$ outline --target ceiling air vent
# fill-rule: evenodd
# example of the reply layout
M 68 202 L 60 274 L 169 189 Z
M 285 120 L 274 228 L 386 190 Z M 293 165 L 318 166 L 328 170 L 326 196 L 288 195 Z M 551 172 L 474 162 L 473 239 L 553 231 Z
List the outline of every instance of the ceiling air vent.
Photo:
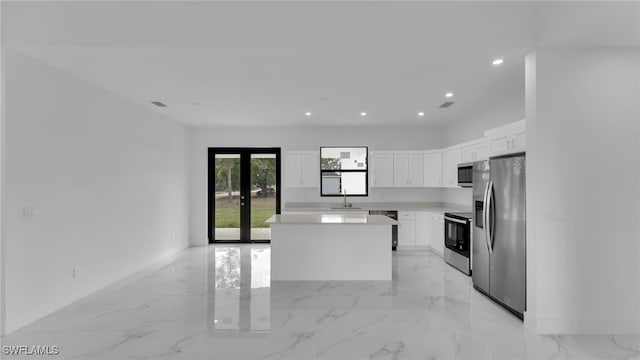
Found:
M 159 107 L 167 107 L 167 105 L 161 102 L 157 101 L 152 101 L 151 103 Z
M 443 103 L 438 107 L 443 108 L 447 108 L 453 105 L 455 102 L 448 101 Z

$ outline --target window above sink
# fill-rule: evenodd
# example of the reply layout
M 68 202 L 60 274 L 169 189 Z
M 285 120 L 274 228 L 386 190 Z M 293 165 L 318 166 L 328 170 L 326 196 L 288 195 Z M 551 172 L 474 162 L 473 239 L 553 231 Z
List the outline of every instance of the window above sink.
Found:
M 320 152 L 321 196 L 326 197 L 355 196 L 368 196 L 368 147 L 364 146 L 356 147 L 334 147 L 321 147 Z

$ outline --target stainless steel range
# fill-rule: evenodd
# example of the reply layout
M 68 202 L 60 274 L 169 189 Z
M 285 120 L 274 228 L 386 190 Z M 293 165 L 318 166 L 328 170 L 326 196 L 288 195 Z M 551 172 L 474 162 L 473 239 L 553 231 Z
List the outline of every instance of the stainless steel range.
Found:
M 444 258 L 446 262 L 467 275 L 471 275 L 472 269 L 472 260 L 471 256 L 472 242 L 472 212 L 462 212 L 458 213 L 445 213 L 445 239 Z

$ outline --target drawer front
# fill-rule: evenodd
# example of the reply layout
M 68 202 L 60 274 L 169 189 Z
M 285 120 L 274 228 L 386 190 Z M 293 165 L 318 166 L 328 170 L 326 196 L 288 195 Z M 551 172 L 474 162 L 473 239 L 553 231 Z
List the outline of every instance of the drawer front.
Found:
M 398 212 L 398 216 L 399 220 L 410 219 L 415 219 L 415 212 L 411 212 L 401 211 L 402 212 Z

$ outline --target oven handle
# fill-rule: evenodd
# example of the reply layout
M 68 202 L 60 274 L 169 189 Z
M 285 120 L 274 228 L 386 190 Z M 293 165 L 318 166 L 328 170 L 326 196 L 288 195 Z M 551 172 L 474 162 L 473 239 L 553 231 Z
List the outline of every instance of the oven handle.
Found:
M 448 217 L 445 216 L 444 219 L 448 221 L 457 222 L 455 223 L 465 224 L 466 226 L 467 222 L 467 221 L 456 219 Z

